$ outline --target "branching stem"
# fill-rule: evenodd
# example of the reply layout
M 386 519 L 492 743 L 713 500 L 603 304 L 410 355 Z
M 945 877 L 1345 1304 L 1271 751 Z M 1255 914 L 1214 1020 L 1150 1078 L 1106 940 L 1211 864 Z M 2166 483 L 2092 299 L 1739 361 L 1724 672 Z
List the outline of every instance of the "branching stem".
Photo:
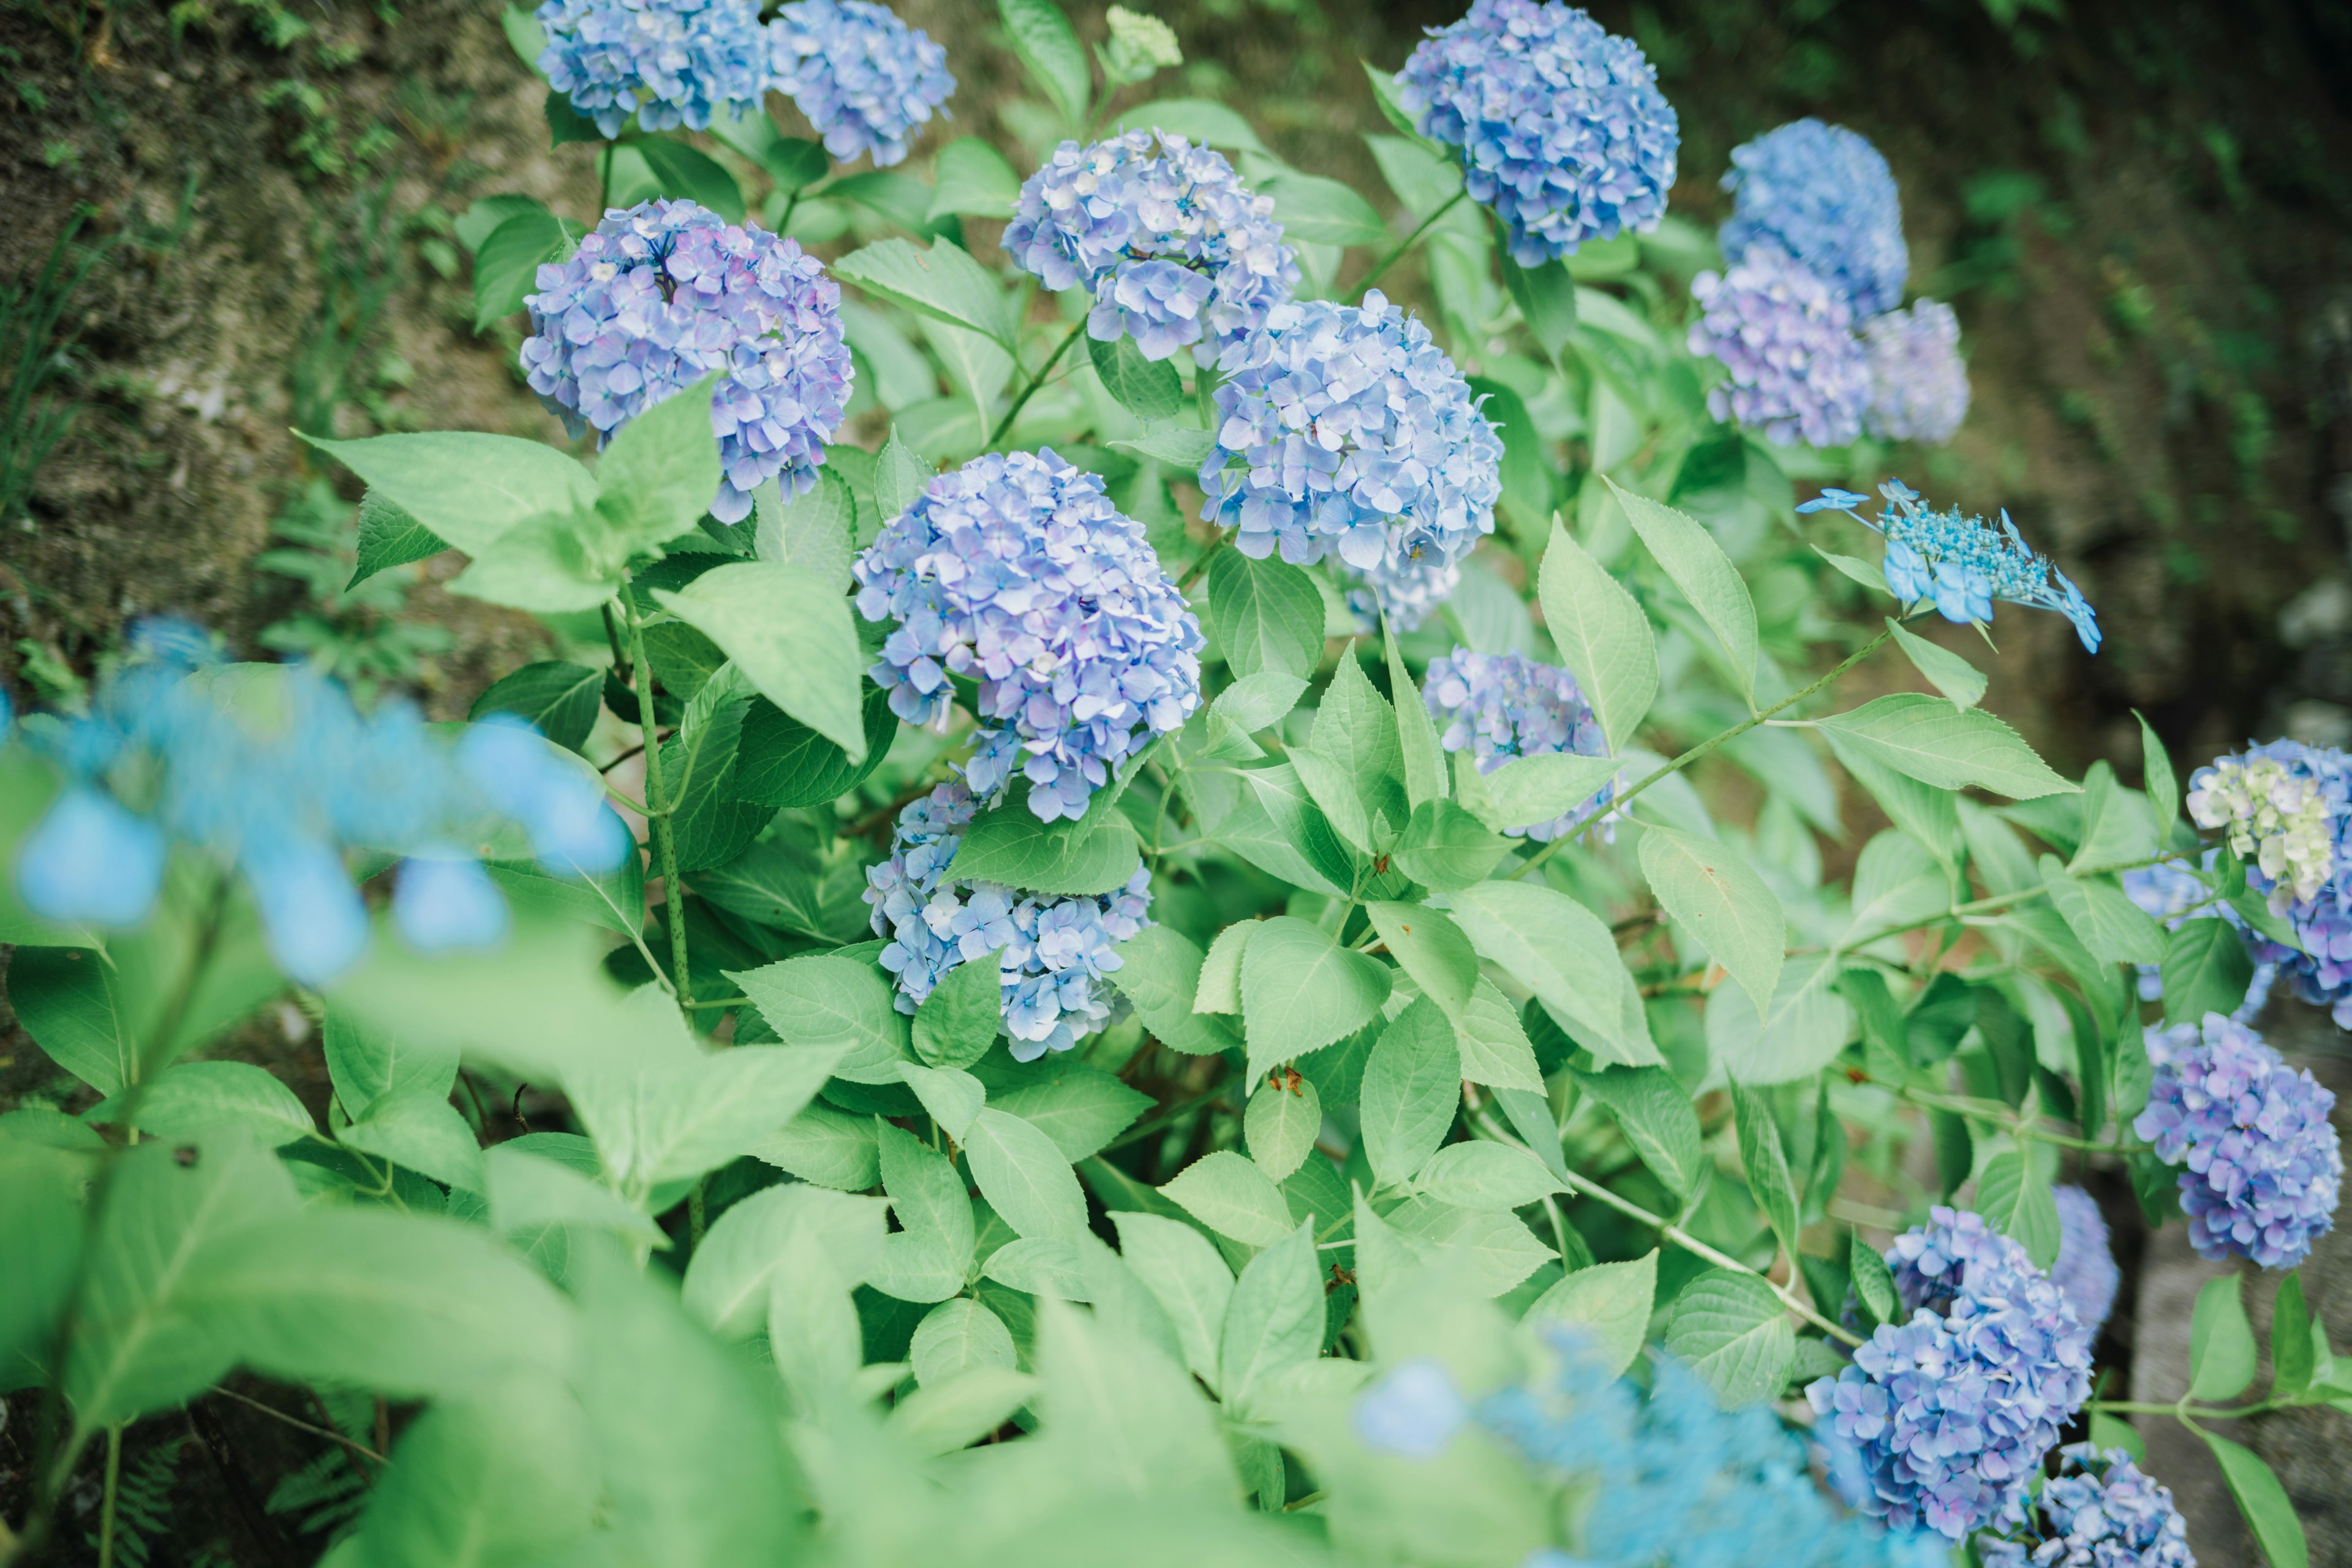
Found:
M 673 990 L 689 1027 L 695 1023 L 682 886 L 678 871 L 675 826 L 672 820 L 667 785 L 660 756 L 653 700 L 653 678 L 632 586 L 625 583 L 621 601 L 626 626 L 637 700 L 642 742 L 646 760 L 645 778 L 648 826 L 653 837 L 663 882 L 674 976 Z
M 989 435 L 986 447 L 992 449 L 1004 438 L 1023 407 L 1040 388 L 1055 365 L 1085 329 L 1086 321 L 1082 318 L 1072 325 L 1046 360 L 1031 376 Z
M 1402 258 L 1441 218 L 1467 196 L 1466 184 L 1426 216 L 1409 235 L 1378 260 L 1360 282 L 1354 291 L 1355 301 L 1360 304 L 1365 295 L 1394 264 Z

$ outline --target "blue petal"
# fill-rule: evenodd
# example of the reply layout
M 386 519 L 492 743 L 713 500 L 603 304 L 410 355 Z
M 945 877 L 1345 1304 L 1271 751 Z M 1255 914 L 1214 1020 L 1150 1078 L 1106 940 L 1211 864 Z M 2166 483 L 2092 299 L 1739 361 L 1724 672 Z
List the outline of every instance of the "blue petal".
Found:
M 17 867 L 18 889 L 27 908 L 51 921 L 128 927 L 145 918 L 159 891 L 168 850 L 163 834 L 154 823 L 128 810 L 110 796 L 83 785 L 68 788 L 24 843 Z
M 293 839 L 247 848 L 241 864 L 260 910 L 272 955 L 290 979 L 313 987 L 326 984 L 356 962 L 368 945 L 369 929 L 365 908 L 337 855 L 315 840 Z
M 498 944 L 510 925 L 507 901 L 479 863 L 468 858 L 415 858 L 403 862 L 393 900 L 394 918 L 404 938 L 417 950 L 429 952 L 458 949 L 486 949 Z

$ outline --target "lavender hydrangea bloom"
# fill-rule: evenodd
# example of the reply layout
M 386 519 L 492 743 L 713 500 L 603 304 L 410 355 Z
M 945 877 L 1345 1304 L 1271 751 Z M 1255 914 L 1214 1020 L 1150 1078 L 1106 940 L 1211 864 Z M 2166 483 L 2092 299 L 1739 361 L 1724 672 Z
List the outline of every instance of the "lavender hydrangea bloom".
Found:
M 2110 1232 L 2095 1200 L 2083 1188 L 2070 1184 L 2056 1187 L 2053 1194 L 2061 1224 L 2060 1248 L 2050 1276 L 2095 1342 L 2111 1312 L 2119 1282 L 2119 1271 L 2110 1248 Z
M 753 0 L 545 0 L 534 14 L 548 40 L 537 66 L 581 114 L 593 120 L 604 138 L 616 138 L 633 114 L 643 130 L 707 129 L 715 111 L 754 112 L 771 81 L 770 44 Z
M 1872 435 L 1886 440 L 1915 440 L 1939 445 L 1948 443 L 1964 420 L 1971 397 L 1966 364 L 1959 355 L 1958 318 L 1948 304 L 1923 299 L 1906 310 L 1892 310 L 1866 321 L 1863 329 L 1872 399 L 1864 422 Z
M 1462 21 L 1431 32 L 1397 75 L 1400 98 L 1423 134 L 1460 150 L 1469 195 L 1503 219 L 1514 259 L 1530 268 L 1575 251 L 1582 242 L 1655 228 L 1675 179 L 1679 134 L 1676 114 L 1657 87 L 1655 70 L 1634 42 L 1607 33 L 1587 13 L 1551 0 L 1476 0 Z
M 1880 533 L 1886 542 L 1883 568 L 1889 589 L 1907 605 L 1932 600 L 1940 614 L 1958 624 L 1990 622 L 1995 600 L 2053 610 L 2067 617 L 2086 649 L 2095 654 L 2103 637 L 2094 613 L 2072 581 L 2026 544 L 2004 510 L 1999 530 L 1956 509 L 1939 512 L 1923 505 L 1919 495 L 1897 479 L 1879 486 L 1885 505 L 1874 521 L 1855 510 L 1868 502 L 1861 494 L 1833 489 L 1797 507 L 1799 513 L 1839 510 Z
M 1201 633 L 1196 617 L 1164 573 L 1139 524 L 1116 510 L 1100 479 L 1047 451 L 982 456 L 934 481 L 903 515 L 888 523 L 856 563 L 858 609 L 868 621 L 897 621 L 871 673 L 901 719 L 917 723 L 941 721 L 952 702 L 951 673 L 978 679 L 981 748 L 964 770 L 972 790 L 997 798 L 1017 771 L 1030 782 L 1029 806 L 1043 820 L 1078 816 L 1118 763 L 1153 736 L 1179 728 L 1199 704 Z
M 2253 1030 L 2211 1012 L 2200 1025 L 2147 1029 L 2145 1043 L 2157 1069 L 2147 1104 L 2132 1128 L 2167 1163 L 2184 1166 L 2178 1182 L 2193 1247 L 2207 1259 L 2243 1257 L 2267 1268 L 2290 1268 L 2302 1262 L 2315 1238 L 2331 1229 L 2344 1171 L 2338 1138 L 2328 1119 L 2336 1098 L 2307 1073 L 2294 1071 Z
M 757 487 L 776 479 L 796 494 L 809 490 L 844 413 L 854 370 L 839 315 L 839 288 L 795 242 L 751 226 L 733 226 L 692 202 L 656 200 L 609 215 L 568 260 L 538 268 L 538 292 L 526 298 L 533 330 L 520 353 L 530 387 L 575 437 L 593 427 L 603 443 L 629 420 L 714 372 L 722 372 L 711 404 L 711 421 L 719 442 L 722 479 L 709 510 L 729 524 L 749 516 Z
M 2214 903 L 2210 885 L 2177 860 L 2123 871 L 2119 879 L 2124 891 L 2138 907 L 2174 931 L 2189 919 L 2221 919 L 2233 927 L 2251 949 L 2270 947 L 2246 928 L 2242 918 L 2231 905 Z M 2238 1022 L 2250 1022 L 2263 1011 L 2279 973 L 2276 961 L 2258 957 L 2245 999 L 2231 1015 Z M 2140 1001 L 2159 1001 L 2163 994 L 2159 966 L 2145 964 L 2137 966 L 2137 992 Z M 2219 849 L 2207 849 L 2202 858 L 2203 869 L 2212 871 Z
M 877 168 L 900 163 L 908 154 L 908 139 L 951 95 L 956 83 L 946 68 L 946 50 L 921 30 L 910 28 L 886 6 L 863 0 L 797 0 L 782 7 L 769 26 L 776 85 L 792 97 L 835 159 L 845 163 L 869 153 Z
M 1281 304 L 1269 312 L 1265 328 L 1226 352 L 1219 363 L 1226 380 L 1216 389 L 1217 441 L 1199 469 L 1205 521 L 1238 529 L 1234 542 L 1245 555 L 1263 560 L 1278 547 L 1285 561 L 1307 565 L 1333 553 L 1376 589 L 1399 583 L 1433 587 L 1438 579 L 1416 576 L 1457 564 L 1493 526 L 1503 446 L 1452 361 L 1434 345 L 1426 328 L 1372 289 L 1360 308 L 1321 301 Z M 1426 613 L 1428 594 L 1417 588 L 1397 599 L 1400 614 Z
M 1759 243 L 1724 273 L 1704 272 L 1693 279 L 1692 293 L 1702 312 L 1688 330 L 1687 345 L 1694 355 L 1717 358 L 1728 372 L 1728 382 L 1708 389 L 1708 408 L 1713 417 L 1759 430 L 1775 445 L 1843 446 L 1857 437 L 1871 395 L 1866 352 L 1853 331 L 1850 307 L 1827 284 L 1774 244 Z
M 2104 1450 L 2084 1442 L 2064 1447 L 2062 1472 L 2045 1485 L 2035 1507 L 2036 1518 L 2016 1540 L 1981 1538 L 1976 1545 L 1985 1568 L 2192 1568 L 2196 1563 L 2186 1538 L 2186 1526 L 2168 1489 L 2142 1472 L 2125 1449 Z
M 1885 159 L 1864 136 L 1808 118 L 1784 125 L 1734 150 L 1723 186 L 1736 196 L 1734 215 L 1719 233 L 1726 257 L 1741 258 L 1760 243 L 1769 243 L 1805 265 L 1863 320 L 1898 306 L 1908 269 L 1896 184 Z
M 1516 758 L 1559 753 L 1606 757 L 1607 744 L 1591 706 L 1570 671 L 1516 655 L 1490 655 L 1461 647 L 1430 664 L 1424 683 L 1424 699 L 1445 752 L 1470 751 L 1482 773 L 1490 773 Z M 1507 827 L 1505 832 L 1544 842 L 1576 832 L 1606 811 L 1617 787 L 1613 779 L 1581 805 L 1546 822 Z
M 2305 1001 L 2332 1008 L 2338 1026 L 2352 1027 L 2352 760 L 2338 751 L 2283 740 L 2221 759 L 2192 775 L 2187 804 L 2192 819 L 2204 828 L 2224 830 L 2232 853 L 2247 863 L 2248 885 L 2293 925 L 2299 947 L 2292 948 L 2241 928 L 2258 966 L 2257 980 L 2273 965 Z
M 999 950 L 1004 1025 L 1015 1060 L 1033 1061 L 1049 1049 L 1065 1050 L 1111 1022 L 1115 997 L 1101 981 L 1122 966 L 1116 945 L 1149 924 L 1150 873 L 1141 867 L 1121 889 L 1097 897 L 1047 897 L 990 882 L 954 880 L 950 865 L 978 804 L 962 779 L 944 783 L 899 814 L 889 858 L 867 870 L 873 930 L 888 940 L 878 963 L 897 977 L 897 1008 L 911 1015 L 948 972 Z
M 1927 1226 L 1906 1232 L 1886 1256 L 1910 1321 L 1881 1325 L 1838 1377 L 1819 1379 L 1805 1391 L 1849 1503 L 1903 1529 L 1927 1528 L 1954 1541 L 1997 1521 L 2021 1521 L 2030 1479 L 2089 1394 L 2090 1335 L 2064 1297 L 2014 1241 L 1993 1231 L 1976 1215 L 1937 1206 Z
M 1108 343 L 1130 336 L 1148 360 L 1166 360 L 1186 346 L 1203 367 L 1265 322 L 1270 309 L 1288 299 L 1300 276 L 1294 249 L 1284 243 L 1271 197 L 1249 192 L 1223 154 L 1177 135 L 1138 130 L 1085 147 L 1066 140 L 1024 184 L 1002 245 L 1019 265 L 1055 291 L 1081 286 L 1094 296 L 1087 328 L 1091 338 Z
M 1462 569 L 1458 562 L 1426 552 L 1383 557 L 1369 570 L 1360 571 L 1341 561 L 1337 573 L 1359 632 L 1377 636 L 1384 620 L 1399 634 L 1416 630 L 1460 585 Z

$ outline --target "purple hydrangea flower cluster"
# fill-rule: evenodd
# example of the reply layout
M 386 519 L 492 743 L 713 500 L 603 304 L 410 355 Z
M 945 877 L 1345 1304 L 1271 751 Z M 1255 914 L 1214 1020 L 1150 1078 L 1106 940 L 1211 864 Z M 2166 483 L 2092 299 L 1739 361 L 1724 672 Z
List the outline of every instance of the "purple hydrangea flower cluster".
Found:
M 1424 698 L 1446 752 L 1470 751 L 1481 773 L 1489 774 L 1515 758 L 1559 753 L 1605 757 L 1608 747 L 1591 707 L 1569 670 L 1514 655 L 1490 655 L 1461 647 L 1430 663 L 1424 684 Z M 1507 827 L 1505 832 L 1545 842 L 1576 832 L 1606 811 L 1616 792 L 1613 780 L 1581 805 L 1547 822 Z
M 733 226 L 692 202 L 654 200 L 607 216 L 568 260 L 538 268 L 538 292 L 527 298 L 533 329 L 520 355 L 531 388 L 575 437 L 593 427 L 603 443 L 627 421 L 714 372 L 723 372 L 711 404 L 712 426 L 719 440 L 722 479 L 709 511 L 730 524 L 749 516 L 757 487 L 778 479 L 797 494 L 810 489 L 847 402 L 854 368 L 839 318 L 839 288 L 797 244 L 752 226 Z
M 1179 728 L 1200 703 L 1200 626 L 1135 521 L 1116 510 L 1100 479 L 1047 451 L 982 456 L 932 481 L 921 497 L 885 529 L 856 563 L 858 609 L 868 621 L 897 621 L 871 673 L 901 719 L 917 723 L 943 721 L 952 702 L 951 674 L 977 679 L 981 747 L 964 771 L 973 791 L 995 799 L 1017 771 L 1030 782 L 1029 806 L 1041 819 L 1076 818 L 1118 763 L 1152 737 Z
M 1087 328 L 1092 339 L 1108 343 L 1130 336 L 1148 360 L 1163 361 L 1187 346 L 1203 367 L 1265 322 L 1271 308 L 1287 300 L 1301 277 L 1293 247 L 1284 243 L 1271 197 L 1251 193 L 1222 153 L 1177 135 L 1138 130 L 1083 148 L 1066 140 L 1024 184 L 1002 244 L 1018 264 L 1055 291 L 1081 286 L 1094 297 Z
M 1874 521 L 1854 510 L 1867 504 L 1867 498 L 1835 488 L 1795 509 L 1802 514 L 1835 509 L 1879 532 L 1886 542 L 1883 568 L 1889 589 L 1907 605 L 1931 600 L 1946 619 L 1960 624 L 1990 622 L 1995 600 L 2053 610 L 2067 617 L 2087 650 L 2096 653 L 2102 637 L 2095 616 L 2076 587 L 2044 557 L 2031 549 L 2003 510 L 2000 530 L 1955 508 L 1942 512 L 1924 506 L 1918 494 L 1897 479 L 1879 486 L 1885 505 Z
M 1223 354 L 1215 443 L 1199 470 L 1205 521 L 1238 529 L 1234 542 L 1245 555 L 1263 560 L 1278 547 L 1285 561 L 1307 565 L 1333 552 L 1376 593 L 1405 587 L 1390 607 L 1399 618 L 1425 616 L 1443 568 L 1457 565 L 1483 534 L 1491 533 L 1500 489 L 1501 440 L 1452 361 L 1433 343 L 1426 327 L 1372 289 L 1360 308 L 1323 301 L 1283 303 L 1269 312 L 1265 327 Z
M 2192 1568 L 2196 1563 L 2186 1538 L 2186 1525 L 2168 1489 L 2140 1471 L 2127 1452 L 2119 1448 L 2102 1451 L 2084 1442 L 2064 1447 L 2062 1472 L 2046 1484 L 2036 1502 L 2036 1518 L 2017 1540 L 1981 1538 L 1976 1544 L 1985 1568 Z
M 2109 1229 L 2095 1200 L 2083 1188 L 2070 1184 L 2055 1187 L 2053 1194 L 2061 1224 L 2061 1243 L 2050 1277 L 2095 1342 L 2112 1310 L 2119 1282 L 2119 1270 L 2111 1252 Z
M 1149 924 L 1150 872 L 1141 867 L 1121 889 L 1102 896 L 1047 897 L 990 882 L 953 880 L 950 864 L 978 805 L 965 782 L 954 778 L 904 808 L 894 829 L 891 855 L 867 870 L 873 929 L 887 940 L 878 962 L 897 977 L 897 1009 L 911 1015 L 947 973 L 971 960 L 999 952 L 1004 1025 L 1015 1060 L 1032 1061 L 1049 1050 L 1066 1050 L 1111 1022 L 1116 995 L 1101 982 L 1122 966 L 1117 945 Z
M 1866 352 L 1852 330 L 1853 315 L 1843 297 L 1774 243 L 1755 244 L 1724 273 L 1702 272 L 1693 280 L 1692 292 L 1701 312 L 1688 331 L 1687 344 L 1693 354 L 1720 360 L 1729 379 L 1709 389 L 1708 406 L 1712 416 L 1760 431 L 1776 445 L 1841 446 L 1858 437 L 1871 394 Z
M 392 901 L 395 924 L 409 943 L 425 952 L 494 944 L 508 929 L 506 902 L 471 850 L 510 823 L 520 826 L 545 868 L 563 875 L 610 871 L 635 847 L 590 772 L 566 762 L 518 719 L 474 725 L 451 747 L 411 704 L 394 699 L 362 715 L 341 686 L 305 668 L 222 665 L 193 626 L 150 622 L 133 630 L 131 660 L 100 686 L 86 715 L 26 729 L 66 773 L 66 788 L 23 843 L 15 872 L 26 907 L 52 921 L 117 927 L 138 924 L 154 907 L 173 841 L 236 868 L 259 910 L 271 953 L 290 978 L 315 987 L 356 963 L 370 941 L 367 910 L 343 864 L 346 849 L 389 851 L 403 858 Z
M 1886 1256 L 1910 1321 L 1881 1325 L 1837 1377 L 1818 1379 L 1806 1391 L 1841 1487 L 1852 1505 L 1905 1530 L 1925 1527 L 1954 1541 L 1997 1521 L 2021 1521 L 2032 1477 L 2089 1394 L 2090 1336 L 2060 1290 L 2014 1241 L 1993 1231 L 1976 1215 L 1937 1206 L 1927 1226 L 1905 1233 Z
M 607 138 L 618 137 L 632 114 L 646 131 L 708 128 L 714 111 L 755 112 L 772 79 L 770 40 L 753 0 L 545 0 L 534 13 L 548 40 L 537 64 L 553 86 Z
M 2293 1268 L 2308 1254 L 2313 1240 L 2331 1228 L 2344 1170 L 2337 1136 L 2328 1119 L 2336 1098 L 2306 1071 L 2294 1071 L 2253 1030 L 2211 1012 L 2200 1025 L 2149 1028 L 2145 1042 L 2156 1071 L 2147 1103 L 2132 1128 L 2166 1163 L 2183 1166 L 2178 1184 L 2192 1245 L 2207 1259 L 2243 1257 L 2267 1268 Z
M 1469 196 L 1493 210 L 1506 226 L 1511 254 L 1522 266 L 1534 267 L 1575 251 L 1582 242 L 1655 229 L 1675 180 L 1679 132 L 1677 115 L 1657 86 L 1655 69 L 1633 41 L 1609 34 L 1584 11 L 1550 0 L 1476 0 L 1462 21 L 1430 32 L 1396 77 L 1401 99 L 1423 134 L 1460 150 Z
M 877 168 L 904 161 L 909 138 L 955 90 L 943 47 L 920 30 L 909 27 L 886 6 L 865 0 L 799 0 L 782 6 L 769 26 L 776 85 L 788 94 L 823 139 L 828 153 L 842 163 L 869 153 Z
M 2189 919 L 2222 919 L 2233 927 L 2251 947 L 2270 947 L 2246 928 L 2242 917 L 2230 905 L 2214 902 L 2210 884 L 2176 860 L 2125 870 L 2119 879 L 2123 890 L 2139 908 L 2175 931 Z M 2258 957 L 2244 1002 L 2231 1015 L 2236 1021 L 2250 1022 L 2264 1008 L 2279 971 L 2276 961 Z M 2163 994 L 2160 969 L 2157 964 L 2137 965 L 2137 994 L 2142 1001 L 2159 1001 Z M 2202 868 L 2210 873 L 2219 856 L 2218 849 L 2207 849 L 2202 858 Z
M 1958 321 L 1948 304 L 1922 299 L 1908 309 L 1892 310 L 1867 321 L 1862 328 L 1872 397 L 1864 422 L 1872 435 L 1885 440 L 1913 440 L 1939 445 L 1948 443 L 1963 422 L 1971 398 L 1966 365 L 1960 355 Z
M 2291 948 L 2239 925 L 2256 962 L 2258 988 L 2270 970 L 2285 975 L 2296 994 L 2315 1005 L 2331 1007 L 2338 1026 L 2352 1028 L 2352 761 L 2343 752 L 2281 740 L 2220 760 L 2192 775 L 2187 803 L 2190 816 L 2201 827 L 2225 831 L 2231 851 L 2246 863 L 2249 886 L 2265 896 L 2272 910 L 2292 922 L 2299 947 Z M 2258 1005 L 2250 988 L 2249 1004 L 2236 1015 L 2248 1017 Z
M 1736 149 L 1722 185 L 1735 195 L 1735 213 L 1719 233 L 1725 256 L 1739 259 L 1759 244 L 1770 244 L 1803 265 L 1861 320 L 1878 315 L 1899 305 L 1908 268 L 1896 184 L 1885 161 L 1866 138 L 1849 130 L 1807 118 L 1780 127 Z

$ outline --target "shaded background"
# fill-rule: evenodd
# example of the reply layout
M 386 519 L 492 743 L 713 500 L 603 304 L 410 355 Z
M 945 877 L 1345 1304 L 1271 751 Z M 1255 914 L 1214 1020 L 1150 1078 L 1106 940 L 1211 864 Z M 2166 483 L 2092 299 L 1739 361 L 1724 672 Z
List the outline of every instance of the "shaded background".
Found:
M 1970 358 L 1976 405 L 1950 449 L 1901 454 L 1915 486 L 1988 513 L 2001 506 L 2084 587 L 2110 637 L 2094 660 L 2056 616 L 2006 616 L 1988 702 L 2070 773 L 2104 756 L 2137 776 L 2137 707 L 2189 766 L 2253 738 L 2352 742 L 2352 5 L 2275 0 L 2197 5 L 2103 0 L 1691 1 L 1592 6 L 1601 22 L 1643 44 L 1683 121 L 1678 212 L 1712 223 L 1727 206 L 1716 184 L 1733 145 L 1790 117 L 1818 113 L 1869 134 L 1901 181 L 1915 289 L 1955 303 Z M 594 200 L 587 150 L 547 151 L 538 81 L 514 58 L 488 0 L 6 0 L 0 36 L 0 502 L 24 500 L 0 525 L 0 673 L 18 703 L 69 694 L 139 613 L 179 610 L 216 627 L 243 656 L 320 647 L 457 717 L 495 674 L 541 653 L 550 639 L 527 617 L 444 595 L 445 560 L 341 596 L 352 497 L 303 466 L 288 426 L 341 433 L 458 426 L 557 438 L 515 373 L 512 323 L 475 333 L 467 270 L 450 226 L 477 195 L 520 189 L 578 214 Z M 1179 0 L 1165 8 L 1191 63 L 1129 98 L 1189 94 L 1240 107 L 1286 159 L 1383 195 L 1360 134 L 1383 129 L 1357 60 L 1395 68 L 1423 28 L 1459 14 L 1452 0 L 1350 7 L 1331 0 Z M 960 89 L 917 155 L 960 133 L 1021 145 L 1015 65 L 985 5 L 901 0 L 898 10 L 948 45 Z M 2189 1300 L 2205 1275 L 2175 1230 L 2154 1239 L 2116 1333 L 2139 1397 L 2172 1397 L 2185 1369 Z M 2342 1476 L 2346 1418 L 2324 1411 L 2264 1420 L 2248 1436 L 2283 1472 L 2326 1563 L 2352 1564 L 2352 1482 Z M 2152 1468 L 2180 1492 L 2201 1562 L 2254 1561 L 2200 1449 L 2151 1420 Z M 238 1562 L 310 1561 L 299 1519 L 265 1516 L 247 1500 L 229 1532 Z M 2306 1277 L 2315 1307 L 2352 1342 L 2352 1247 L 2326 1245 Z M 2334 1082 L 2348 1076 L 2326 1018 L 2284 1004 L 2269 1025 Z M 47 1066 L 0 1008 L 0 1089 L 39 1093 Z M 1081 36 L 1103 36 L 1097 0 L 1076 0 Z M 0 1468 L 22 1462 L 0 1427 Z

